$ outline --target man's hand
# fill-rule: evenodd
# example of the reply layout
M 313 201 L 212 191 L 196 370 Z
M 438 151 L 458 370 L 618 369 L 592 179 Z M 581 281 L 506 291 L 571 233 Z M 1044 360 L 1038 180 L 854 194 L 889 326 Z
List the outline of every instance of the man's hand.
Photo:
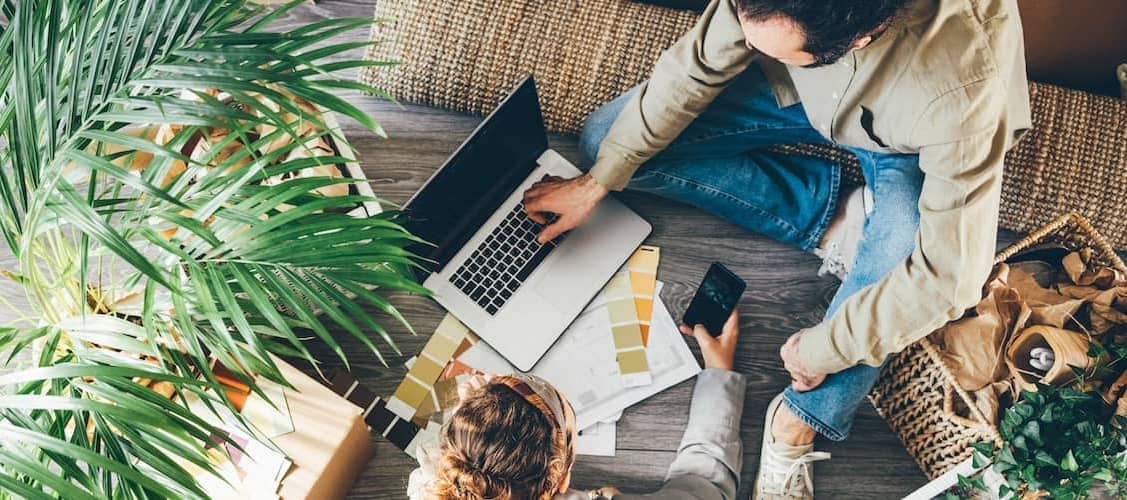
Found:
M 529 216 L 534 222 L 543 225 L 548 223 L 547 214 L 554 214 L 559 217 L 551 224 L 544 227 L 537 238 L 541 244 L 549 242 L 565 232 L 578 226 L 588 218 L 602 198 L 607 195 L 608 189 L 600 184 L 588 173 L 572 179 L 564 179 L 557 177 L 549 177 L 534 184 L 524 194 L 524 207 Z
M 739 335 L 738 320 L 738 313 L 734 310 L 722 327 L 722 334 L 714 339 L 703 325 L 699 324 L 692 328 L 685 325 L 680 326 L 680 331 L 685 335 L 695 337 L 700 347 L 704 360 L 705 368 L 717 368 L 732 371 L 734 364 L 734 357 Z
M 784 363 L 784 366 L 790 374 L 792 382 L 792 387 L 795 391 L 802 392 L 808 391 L 813 389 L 820 385 L 825 379 L 827 375 L 821 374 L 813 374 L 807 371 L 803 365 L 799 357 L 798 347 L 804 330 L 802 330 L 789 337 L 780 350 L 780 355 Z

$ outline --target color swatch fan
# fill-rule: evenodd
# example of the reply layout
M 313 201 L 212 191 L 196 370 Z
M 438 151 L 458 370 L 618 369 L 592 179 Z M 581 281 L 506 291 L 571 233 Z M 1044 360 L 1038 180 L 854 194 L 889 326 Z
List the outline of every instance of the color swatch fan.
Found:
M 628 388 L 653 383 L 646 351 L 650 322 L 653 312 L 653 303 L 656 286 L 656 271 L 660 253 L 657 247 L 641 246 L 630 258 L 619 273 L 612 277 L 601 294 L 610 316 L 611 330 L 619 372 Z

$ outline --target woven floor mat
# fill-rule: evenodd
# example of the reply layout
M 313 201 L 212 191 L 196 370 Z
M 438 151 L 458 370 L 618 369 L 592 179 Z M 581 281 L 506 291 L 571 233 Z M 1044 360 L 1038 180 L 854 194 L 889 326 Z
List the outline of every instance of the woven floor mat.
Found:
M 371 38 L 381 41 L 368 52 L 371 58 L 401 61 L 400 65 L 369 68 L 360 75 L 363 82 L 388 92 L 400 100 L 476 114 L 487 114 L 525 74 L 535 75 L 548 129 L 577 134 L 589 112 L 646 78 L 657 56 L 694 22 L 696 14 L 619 0 L 377 0 L 375 17 L 397 19 L 374 27 Z M 1127 119 L 1127 102 L 1043 84 L 1031 84 L 1035 129 L 1007 156 L 1000 222 L 1004 228 L 1029 232 L 1070 210 L 1086 215 L 1116 248 L 1127 248 Z M 793 145 L 774 149 L 785 152 L 823 157 L 846 164 L 846 181 L 861 182 L 855 159 L 850 154 L 824 146 Z
M 398 19 L 396 23 L 373 27 L 372 37 L 384 41 L 372 48 L 369 56 L 397 60 L 402 64 L 363 73 L 361 79 L 405 101 L 478 114 L 487 114 L 527 73 L 535 75 L 547 126 L 550 130 L 577 133 L 589 112 L 644 79 L 659 54 L 693 24 L 696 16 L 691 12 L 677 11 L 621 0 L 377 0 L 375 16 Z M 638 33 L 638 26 L 647 27 L 644 33 Z

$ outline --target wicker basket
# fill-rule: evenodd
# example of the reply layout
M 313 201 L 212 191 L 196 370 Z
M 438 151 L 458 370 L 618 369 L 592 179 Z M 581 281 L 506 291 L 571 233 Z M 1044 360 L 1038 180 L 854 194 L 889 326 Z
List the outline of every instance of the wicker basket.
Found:
M 935 344 L 925 338 L 892 358 L 885 366 L 869 397 L 878 414 L 885 419 L 926 475 L 934 479 L 971 456 L 973 443 L 998 439 L 997 429 L 975 406 L 967 393 L 956 384 L 953 374 L 943 361 Z M 1084 247 L 1094 247 L 1100 264 L 1112 266 L 1127 273 L 1127 267 L 1107 242 L 1093 228 L 1087 218 L 1074 214 L 1066 214 L 998 253 L 994 263 L 1001 263 L 1024 249 L 1043 243 L 1058 243 L 1075 250 Z

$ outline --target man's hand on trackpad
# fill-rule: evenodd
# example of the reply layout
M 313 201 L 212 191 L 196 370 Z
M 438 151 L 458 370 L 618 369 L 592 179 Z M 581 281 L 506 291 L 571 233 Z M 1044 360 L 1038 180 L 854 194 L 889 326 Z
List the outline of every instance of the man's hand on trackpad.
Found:
M 531 186 L 524 194 L 523 204 L 528 215 L 534 222 L 545 226 L 538 235 L 538 241 L 543 244 L 576 227 L 588 219 L 601 199 L 607 195 L 608 190 L 587 173 L 572 179 L 564 179 L 557 177 L 547 177 Z M 554 214 L 559 217 L 549 225 L 548 214 Z

